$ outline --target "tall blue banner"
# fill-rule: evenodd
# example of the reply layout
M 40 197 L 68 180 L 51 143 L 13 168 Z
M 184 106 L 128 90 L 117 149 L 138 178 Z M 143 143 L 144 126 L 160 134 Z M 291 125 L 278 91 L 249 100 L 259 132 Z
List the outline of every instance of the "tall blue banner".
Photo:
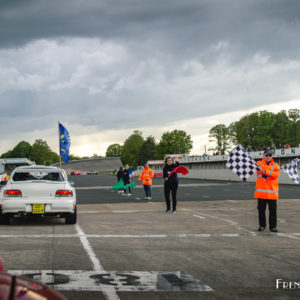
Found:
M 60 150 L 60 154 L 63 159 L 64 162 L 68 162 L 69 160 L 69 151 L 71 143 L 69 133 L 65 127 L 60 123 L 59 124 L 59 132 Z

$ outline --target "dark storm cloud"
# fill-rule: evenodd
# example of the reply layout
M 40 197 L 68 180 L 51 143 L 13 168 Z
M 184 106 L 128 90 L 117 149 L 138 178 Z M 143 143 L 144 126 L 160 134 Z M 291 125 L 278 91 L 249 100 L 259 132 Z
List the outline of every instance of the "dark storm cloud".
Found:
M 104 39 L 114 39 L 126 41 L 126 43 L 142 43 L 146 40 L 153 38 L 157 48 L 166 49 L 172 48 L 172 54 L 182 55 L 193 54 L 211 44 L 221 40 L 226 40 L 235 45 L 239 59 L 255 50 L 274 52 L 278 58 L 285 52 L 298 57 L 299 53 L 296 49 L 299 45 L 298 33 L 300 28 L 299 20 L 300 2 L 296 0 L 289 0 L 285 1 L 273 0 L 262 1 L 258 0 L 248 1 L 230 0 L 224 1 L 208 0 L 204 1 L 190 0 L 183 1 L 179 0 L 167 1 L 154 0 L 150 1 L 102 1 L 94 0 L 84 1 L 78 0 L 72 1 L 44 0 L 32 1 L 2 1 L 0 5 L 0 33 L 1 47 L 17 47 L 36 39 L 66 37 L 98 37 Z

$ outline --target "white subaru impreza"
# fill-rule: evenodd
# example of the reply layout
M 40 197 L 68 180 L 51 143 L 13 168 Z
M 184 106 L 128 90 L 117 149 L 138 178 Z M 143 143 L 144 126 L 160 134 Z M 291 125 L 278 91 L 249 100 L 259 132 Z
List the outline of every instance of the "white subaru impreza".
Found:
M 33 166 L 27 166 L 17 167 L 12 173 L 6 185 L 0 191 L 0 224 L 9 224 L 10 218 L 17 215 L 46 216 L 55 216 L 65 218 L 65 224 L 75 224 L 77 219 L 76 198 L 75 188 L 69 182 L 65 171 L 57 167 L 51 167 L 35 165 Z

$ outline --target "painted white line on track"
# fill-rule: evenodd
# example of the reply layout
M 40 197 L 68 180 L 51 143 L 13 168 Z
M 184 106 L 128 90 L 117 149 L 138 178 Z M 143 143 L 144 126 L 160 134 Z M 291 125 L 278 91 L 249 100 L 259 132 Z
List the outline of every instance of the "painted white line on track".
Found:
M 77 211 L 77 213 L 82 214 L 89 214 L 98 213 L 101 211 Z
M 207 219 L 205 217 L 198 215 L 192 215 L 195 217 L 202 219 Z
M 77 211 L 77 213 L 83 214 L 87 213 L 85 214 L 90 214 L 95 213 L 95 214 L 99 213 L 103 214 L 101 213 L 140 213 L 157 212 L 161 212 L 163 211 L 155 210 L 129 210 L 113 211 L 98 211 L 94 210 L 96 211 Z
M 221 238 L 234 237 L 257 236 L 269 235 L 283 237 L 287 237 L 296 239 L 300 239 L 299 237 L 300 233 L 263 233 L 247 232 L 243 233 L 204 233 L 196 234 L 198 233 L 192 234 L 187 233 L 175 234 L 177 233 L 171 234 L 86 234 L 82 235 L 78 234 L 35 234 L 25 235 L 27 234 L 21 235 L 0 235 L 0 238 L 78 238 L 83 237 L 87 239 L 88 238 L 144 238 L 200 238 L 223 237 Z
M 104 271 L 104 269 L 100 262 L 96 256 L 87 238 L 87 237 L 81 228 L 77 223 L 75 227 L 78 233 L 81 242 L 91 261 L 93 265 L 93 269 L 96 271 Z M 106 300 L 120 300 L 120 299 L 114 287 L 100 284 L 99 286 Z
M 81 228 L 77 223 L 75 226 L 75 227 L 78 233 L 77 237 L 78 236 L 81 242 L 91 261 L 93 265 L 93 269 L 96 271 L 100 271 L 104 270 L 103 267 L 98 259 L 95 254 L 85 234 Z
M 294 239 L 300 240 L 300 237 L 294 236 L 299 234 L 292 235 L 292 234 L 278 233 L 276 234 L 279 236 L 286 237 Z
M 281 223 L 286 223 L 286 220 L 281 218 L 278 218 L 278 222 Z
M 141 213 L 156 212 L 161 212 L 163 211 L 153 210 L 133 210 L 129 211 L 129 210 L 127 211 L 124 210 L 120 211 L 109 211 L 111 214 L 111 212 L 114 213 Z
M 231 184 L 229 183 L 205 183 L 207 184 L 201 183 L 192 183 L 190 184 L 180 184 L 180 187 L 192 187 L 211 186 L 224 186 Z M 76 190 L 102 190 L 111 189 L 111 186 L 90 186 L 86 187 L 75 187 Z M 151 186 L 153 187 L 151 188 L 162 188 L 165 186 L 162 184 L 156 184 Z M 138 185 L 134 188 L 142 189 L 143 187 L 144 186 Z
M 237 222 L 227 219 L 215 216 L 202 213 L 201 214 L 207 217 L 213 218 L 219 220 L 226 222 L 233 226 L 237 229 L 243 231 L 244 231 L 252 235 L 255 235 L 255 232 L 251 231 L 250 231 L 246 229 L 241 228 L 239 224 Z

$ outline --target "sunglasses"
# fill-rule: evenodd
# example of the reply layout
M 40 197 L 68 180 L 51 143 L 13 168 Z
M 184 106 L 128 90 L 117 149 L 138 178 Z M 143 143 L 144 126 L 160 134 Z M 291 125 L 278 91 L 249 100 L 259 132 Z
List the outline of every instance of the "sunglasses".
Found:
M 268 157 L 272 157 L 272 155 L 271 154 L 267 154 L 264 156 Z

